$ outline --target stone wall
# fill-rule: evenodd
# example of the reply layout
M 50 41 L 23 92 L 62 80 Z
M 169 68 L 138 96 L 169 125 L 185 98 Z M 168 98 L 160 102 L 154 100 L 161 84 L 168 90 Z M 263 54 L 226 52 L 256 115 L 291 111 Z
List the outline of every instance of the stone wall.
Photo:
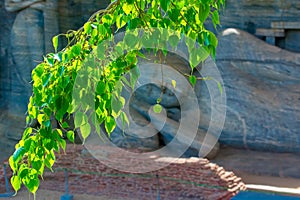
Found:
M 296 0 L 242 0 L 238 1 L 234 0 L 226 0 L 226 7 L 221 17 L 221 24 L 224 29 L 229 28 L 236 28 L 244 30 L 252 34 L 256 34 L 257 29 L 262 30 L 263 28 L 264 34 L 259 36 L 267 37 L 265 28 L 266 29 L 272 29 L 271 34 L 276 35 L 274 31 L 278 31 L 278 29 L 283 29 L 285 35 L 279 35 L 276 40 L 276 45 L 292 51 L 300 52 L 300 44 L 299 40 L 300 30 L 300 2 Z
M 4 0 L 0 0 L 0 15 L 1 19 L 6 19 L 4 20 L 0 20 L 1 33 L 0 36 L 0 107 L 4 107 L 6 105 L 7 101 L 7 97 L 9 96 L 10 92 L 10 68 L 7 66 L 11 66 L 13 64 L 10 56 L 10 39 L 9 41 L 11 29 L 15 18 L 15 14 L 7 12 L 4 8 Z

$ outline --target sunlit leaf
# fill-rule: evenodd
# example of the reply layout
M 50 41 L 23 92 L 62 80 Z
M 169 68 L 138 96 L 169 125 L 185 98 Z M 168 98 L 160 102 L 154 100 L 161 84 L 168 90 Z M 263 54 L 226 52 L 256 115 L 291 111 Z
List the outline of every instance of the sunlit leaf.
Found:
M 16 175 L 15 175 L 11 177 L 11 184 L 13 188 L 16 192 L 21 188 L 21 182 L 22 184 L 20 177 Z
M 74 143 L 74 140 L 75 136 L 74 131 L 68 131 L 66 135 L 67 135 L 68 140 L 73 143 Z
M 171 81 L 172 83 L 173 88 L 176 88 L 176 81 L 174 80 Z
M 52 39 L 52 41 L 55 52 L 57 52 L 58 44 L 58 36 L 54 36 Z
M 108 134 L 110 135 L 111 132 L 115 129 L 116 125 L 115 119 L 113 117 L 109 116 L 105 119 L 105 128 Z
M 91 131 L 91 127 L 89 123 L 86 123 L 80 126 L 81 137 L 82 136 L 84 140 L 89 136 Z
M 158 114 L 161 113 L 162 109 L 162 106 L 159 104 L 155 104 L 153 107 L 153 111 Z

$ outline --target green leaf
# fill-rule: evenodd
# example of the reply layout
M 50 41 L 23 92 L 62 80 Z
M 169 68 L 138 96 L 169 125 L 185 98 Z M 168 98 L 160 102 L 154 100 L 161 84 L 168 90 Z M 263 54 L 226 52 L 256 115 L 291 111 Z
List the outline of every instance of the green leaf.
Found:
M 212 19 L 214 27 L 216 28 L 216 26 L 220 24 L 220 22 L 218 10 L 214 10 L 216 11 L 213 11 L 212 15 Z
M 58 36 L 54 36 L 52 39 L 52 41 L 55 52 L 57 52 L 58 44 Z
M 9 164 L 14 173 L 15 173 L 17 168 L 17 164 L 18 163 L 14 162 L 13 156 L 10 156 L 9 159 Z
M 39 186 L 39 180 L 37 172 L 35 169 L 30 169 L 29 171 L 28 169 L 28 173 L 22 180 L 22 181 L 27 188 L 31 193 L 35 193 L 37 190 Z
M 180 13 L 180 10 L 178 9 L 172 9 L 168 11 L 169 18 L 174 22 L 177 23 L 178 22 L 178 18 Z
M 193 48 L 190 53 L 190 59 L 189 57 L 190 64 L 192 69 L 196 67 L 201 62 L 205 61 L 209 55 L 209 54 L 203 47 L 199 47 L 197 48 Z
M 33 148 L 31 147 L 35 145 L 35 144 L 33 140 L 32 139 L 33 137 L 26 139 L 24 143 L 24 147 L 26 151 L 29 151 L 31 149 L 29 148 Z
M 113 107 L 111 107 L 112 111 L 112 116 L 115 118 L 117 118 L 119 115 L 122 108 L 124 107 L 125 103 L 125 98 L 121 97 L 121 96 L 118 98 L 115 96 L 113 97 L 111 102 L 112 102 L 111 106 Z
M 38 119 L 39 124 L 43 124 L 44 118 L 44 114 L 38 114 L 37 121 Z
M 52 74 L 50 73 L 46 74 L 42 77 L 42 82 L 44 87 L 46 87 L 48 84 L 51 78 Z
M 21 180 L 19 176 L 15 175 L 11 177 L 11 184 L 13 188 L 15 191 L 16 193 L 21 187 Z
M 125 14 L 128 15 L 129 15 L 134 8 L 134 5 L 132 4 L 127 4 L 123 3 L 122 8 Z
M 206 20 L 209 15 L 210 11 L 210 6 L 207 4 L 200 4 L 199 7 L 199 18 L 202 23 Z
M 153 111 L 158 114 L 161 113 L 162 109 L 162 106 L 159 104 L 155 104 L 153 107 Z
M 162 9 L 163 9 L 166 13 L 168 9 L 170 4 L 170 0 L 160 0 L 160 5 Z
M 104 93 L 105 93 L 106 88 L 106 84 L 104 82 L 100 81 L 97 85 L 96 90 L 97 94 L 101 94 L 100 95 Z
M 136 36 L 131 33 L 127 33 L 124 38 L 125 44 L 131 49 L 133 49 L 137 44 L 139 40 L 136 38 Z
M 59 142 L 61 147 L 65 152 L 66 149 L 66 141 L 63 139 L 62 138 Z
M 194 9 L 194 7 L 189 7 L 191 8 L 188 8 L 186 13 L 185 16 L 188 22 L 192 24 L 195 23 L 195 19 L 196 13 Z
M 74 143 L 74 140 L 75 136 L 74 131 L 68 131 L 67 133 L 67 137 L 70 142 Z
M 69 124 L 66 122 L 64 122 L 61 124 L 62 128 L 67 129 L 65 128 L 69 128 Z
M 189 77 L 189 81 L 194 88 L 195 85 L 197 80 L 196 76 L 192 75 Z
M 101 60 L 105 58 L 105 54 L 106 48 L 104 44 L 102 43 L 98 45 L 97 48 L 97 57 Z
M 127 23 L 123 20 L 123 16 L 122 15 L 118 15 L 116 18 L 116 25 L 118 29 L 119 29 L 125 26 L 126 24 Z
M 87 34 L 91 33 L 91 22 L 86 22 L 84 25 L 84 30 Z
M 178 36 L 174 35 L 171 35 L 169 38 L 169 42 L 172 48 L 175 49 L 177 46 L 179 42 L 179 40 Z
M 176 87 L 176 81 L 174 80 L 170 81 L 172 82 L 172 85 L 175 89 Z
M 45 158 L 44 163 L 47 168 L 52 169 L 52 167 L 55 161 L 55 157 L 52 156 L 54 155 L 48 154 L 47 154 Z
M 140 58 L 146 59 L 148 58 L 144 55 L 146 54 L 144 54 L 139 51 L 137 52 L 137 56 L 141 57 Z
M 40 160 L 36 160 L 32 162 L 32 165 L 33 169 L 37 170 L 37 171 L 41 176 L 44 170 L 44 165 L 42 161 Z
M 131 20 L 128 22 L 128 28 L 130 29 L 134 29 L 138 27 L 141 22 L 142 21 L 138 18 L 135 18 Z
M 80 44 L 77 44 L 73 46 L 71 50 L 74 55 L 74 56 L 78 56 L 80 54 L 81 50 Z
M 127 116 L 125 112 L 121 112 L 120 116 L 122 123 L 123 130 L 126 126 L 126 123 L 128 126 L 130 122 L 129 121 Z
M 132 89 L 134 89 L 136 83 L 139 77 L 140 73 L 139 69 L 137 66 L 135 67 L 134 68 L 130 70 L 130 84 Z
M 113 117 L 109 116 L 105 119 L 105 128 L 109 136 L 111 132 L 115 129 L 116 125 L 115 119 Z
M 85 123 L 87 124 L 84 124 L 80 126 L 80 131 L 82 136 L 84 140 L 89 136 L 91 131 L 91 127 L 89 123 Z
M 32 132 L 33 129 L 31 127 L 27 127 L 24 132 L 22 138 L 23 140 L 27 138 Z
M 157 98 L 156 103 L 158 104 L 163 100 L 161 98 Z
M 77 111 L 75 114 L 74 120 L 75 128 L 81 127 L 80 126 L 85 124 L 88 123 L 88 118 L 86 114 L 80 111 Z
M 134 0 L 127 0 L 125 1 L 129 4 L 133 4 L 134 2 Z
M 13 154 L 13 160 L 14 162 L 18 162 L 23 156 L 26 152 L 25 148 L 23 147 L 19 147 L 18 150 L 17 148 Z

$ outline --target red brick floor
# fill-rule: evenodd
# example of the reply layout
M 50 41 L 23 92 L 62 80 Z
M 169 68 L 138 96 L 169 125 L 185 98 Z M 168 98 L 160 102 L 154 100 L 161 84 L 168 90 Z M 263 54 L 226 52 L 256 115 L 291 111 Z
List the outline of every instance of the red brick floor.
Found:
M 80 145 L 67 145 L 66 154 L 57 155 L 57 161 L 53 168 L 55 172 L 46 171 L 40 186 L 41 189 L 53 190 L 63 192 L 65 187 L 64 169 L 68 169 L 69 179 L 69 193 L 74 194 L 104 195 L 112 197 L 124 197 L 149 200 L 150 199 L 156 199 L 158 191 L 162 199 L 195 199 L 224 200 L 229 199 L 239 191 L 245 189 L 245 186 L 239 177 L 235 176 L 234 173 L 225 171 L 222 167 L 212 163 L 205 159 L 198 158 L 178 159 L 176 163 L 173 163 L 159 170 L 153 172 L 138 174 L 126 173 L 112 169 L 103 164 L 88 153 L 83 153 L 84 146 Z M 4 192 L 3 166 L 0 169 L 0 192 Z M 10 170 L 7 170 L 10 177 L 11 175 Z

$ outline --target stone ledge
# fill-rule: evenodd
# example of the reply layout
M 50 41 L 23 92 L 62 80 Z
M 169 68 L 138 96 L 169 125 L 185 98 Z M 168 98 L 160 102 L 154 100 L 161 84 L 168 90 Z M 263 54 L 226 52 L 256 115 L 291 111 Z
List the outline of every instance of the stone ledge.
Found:
M 271 29 L 261 28 L 257 28 L 255 34 L 256 35 L 261 36 L 276 37 L 285 37 L 285 30 L 283 29 L 275 29 L 277 28 Z
M 271 22 L 271 26 L 272 28 L 283 29 L 300 29 L 300 23 L 298 22 L 282 21 L 273 21 L 275 22 Z

